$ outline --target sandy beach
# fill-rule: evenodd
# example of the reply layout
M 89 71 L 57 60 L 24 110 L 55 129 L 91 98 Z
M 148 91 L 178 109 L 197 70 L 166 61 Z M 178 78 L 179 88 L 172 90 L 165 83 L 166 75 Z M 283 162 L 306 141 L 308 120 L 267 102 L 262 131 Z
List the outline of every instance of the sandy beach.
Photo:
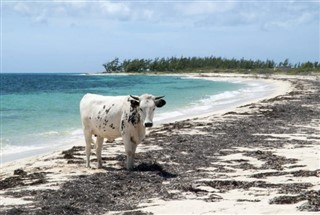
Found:
M 58 150 L 56 152 L 4 164 L 1 168 L 0 179 L 0 214 L 314 214 L 320 207 L 320 78 L 315 76 L 260 76 L 225 74 L 193 74 L 200 78 L 225 80 L 230 78 L 253 79 L 258 78 L 273 83 L 278 88 L 273 95 L 253 101 L 248 101 L 235 107 L 177 121 L 164 123 L 149 130 L 145 141 L 138 146 L 135 161 L 136 166 L 135 171 L 130 172 L 124 169 L 125 155 L 122 140 L 118 139 L 112 143 L 104 144 L 103 155 L 103 169 L 96 169 L 96 161 L 93 149 L 92 169 L 86 169 L 85 164 L 84 140 L 73 142 L 68 149 Z

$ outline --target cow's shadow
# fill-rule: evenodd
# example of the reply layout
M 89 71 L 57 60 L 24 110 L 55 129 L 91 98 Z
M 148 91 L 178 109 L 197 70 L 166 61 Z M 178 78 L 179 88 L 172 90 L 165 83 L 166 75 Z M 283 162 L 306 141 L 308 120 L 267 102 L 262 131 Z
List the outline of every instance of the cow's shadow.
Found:
M 165 178 L 173 178 L 177 177 L 177 174 L 171 173 L 165 170 L 160 164 L 156 163 L 142 163 L 140 164 L 134 168 L 134 171 L 147 172 L 157 172 L 158 174 L 159 175 Z
M 108 167 L 101 167 L 105 170 L 111 172 L 123 171 L 132 172 L 154 172 L 158 175 L 166 179 L 173 178 L 177 177 L 177 174 L 166 171 L 160 164 L 156 163 L 148 163 L 142 162 L 144 163 L 141 163 L 132 170 L 130 171 L 126 169 L 124 165 L 120 168 Z

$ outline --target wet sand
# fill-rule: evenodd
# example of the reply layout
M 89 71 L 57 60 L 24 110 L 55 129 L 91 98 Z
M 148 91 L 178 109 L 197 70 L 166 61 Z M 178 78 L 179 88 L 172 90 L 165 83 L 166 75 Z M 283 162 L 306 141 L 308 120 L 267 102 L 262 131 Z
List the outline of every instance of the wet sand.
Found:
M 164 124 L 150 130 L 146 140 L 138 146 L 135 162 L 136 166 L 135 171 L 130 172 L 124 169 L 125 156 L 121 138 L 113 143 L 104 144 L 103 157 L 104 169 L 85 169 L 84 143 L 65 150 L 21 161 L 12 162 L 3 166 L 1 171 L 0 190 L 1 199 L 0 212 L 6 214 L 192 214 L 210 214 L 214 213 L 227 214 L 314 214 L 314 211 L 320 211 L 320 85 L 318 77 L 275 76 L 271 78 L 288 81 L 292 84 L 291 92 L 258 102 L 247 104 L 224 113 L 217 113 L 202 117 Z M 95 156 L 92 156 L 93 167 L 96 161 Z

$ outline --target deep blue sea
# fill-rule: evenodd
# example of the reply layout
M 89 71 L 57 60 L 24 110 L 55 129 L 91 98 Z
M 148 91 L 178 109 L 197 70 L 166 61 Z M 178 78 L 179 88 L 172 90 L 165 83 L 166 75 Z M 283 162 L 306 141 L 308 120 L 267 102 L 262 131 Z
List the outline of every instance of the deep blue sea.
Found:
M 155 115 L 155 122 L 161 122 L 185 116 L 189 116 L 206 112 L 215 108 L 215 105 L 223 105 L 239 99 L 243 92 L 249 92 L 252 87 L 244 83 L 240 83 L 222 82 L 188 78 L 179 76 L 156 76 L 134 75 L 109 75 L 105 76 L 97 75 L 69 74 L 1 74 L 1 101 L 0 105 L 1 127 L 1 152 L 5 162 L 7 156 L 22 154 L 27 154 L 27 151 L 40 150 L 46 148 L 54 148 L 71 142 L 77 140 L 82 137 L 81 123 L 79 115 L 79 103 L 83 95 L 87 93 L 93 93 L 105 95 L 140 95 L 145 93 L 149 93 L 157 96 L 164 95 L 168 104 L 161 109 L 157 109 Z

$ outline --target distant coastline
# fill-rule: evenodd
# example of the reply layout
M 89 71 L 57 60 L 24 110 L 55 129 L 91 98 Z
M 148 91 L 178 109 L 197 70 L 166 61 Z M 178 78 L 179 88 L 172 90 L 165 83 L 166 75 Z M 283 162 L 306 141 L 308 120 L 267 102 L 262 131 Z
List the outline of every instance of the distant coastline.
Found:
M 219 57 L 210 56 L 208 57 L 173 57 L 149 59 L 139 58 L 141 59 L 125 59 L 121 61 L 117 58 L 103 64 L 105 71 L 102 73 L 177 73 L 228 73 L 261 74 L 277 74 L 281 73 L 286 74 L 305 74 L 320 73 L 320 63 L 308 61 L 305 62 L 291 63 L 288 58 L 281 62 L 276 63 L 275 61 L 267 59 L 268 60 L 237 59 L 234 58 L 230 59 Z

